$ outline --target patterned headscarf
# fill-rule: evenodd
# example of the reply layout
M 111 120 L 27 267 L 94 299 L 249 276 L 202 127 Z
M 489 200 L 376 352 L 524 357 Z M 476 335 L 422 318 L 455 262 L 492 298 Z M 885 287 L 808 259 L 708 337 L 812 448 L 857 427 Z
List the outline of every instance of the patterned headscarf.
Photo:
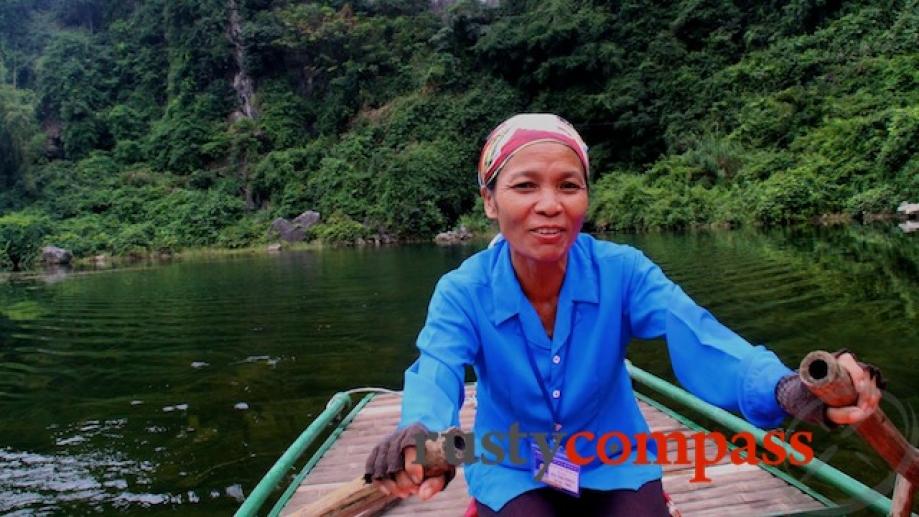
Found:
M 557 115 L 543 113 L 517 114 L 503 122 L 490 133 L 482 150 L 478 166 L 478 177 L 480 186 L 485 186 L 493 181 L 501 170 L 515 153 L 524 147 L 539 142 L 556 142 L 566 145 L 575 152 L 583 165 L 586 176 L 589 177 L 589 163 L 586 144 L 571 124 Z

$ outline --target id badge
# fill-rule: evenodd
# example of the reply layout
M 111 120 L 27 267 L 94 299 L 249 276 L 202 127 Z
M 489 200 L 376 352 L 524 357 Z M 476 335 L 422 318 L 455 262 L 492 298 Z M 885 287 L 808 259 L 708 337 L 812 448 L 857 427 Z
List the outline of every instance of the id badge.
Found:
M 554 488 L 579 498 L 579 481 L 581 466 L 571 462 L 565 453 L 563 447 L 559 447 L 551 462 L 546 469 L 540 481 Z M 531 472 L 535 479 L 545 463 L 542 452 L 536 444 L 531 441 Z

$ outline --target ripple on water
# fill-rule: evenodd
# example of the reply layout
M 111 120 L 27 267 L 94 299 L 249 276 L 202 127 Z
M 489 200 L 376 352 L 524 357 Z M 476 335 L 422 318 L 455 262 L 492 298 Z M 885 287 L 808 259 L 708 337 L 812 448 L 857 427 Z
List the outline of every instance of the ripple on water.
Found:
M 257 356 L 249 356 L 242 360 L 233 364 L 260 363 L 264 363 L 272 367 L 276 366 L 276 364 L 280 361 L 280 357 L 273 357 L 266 355 L 261 355 Z
M 34 514 L 141 512 L 147 507 L 175 511 L 176 500 L 197 505 L 178 509 L 181 513 L 226 514 L 244 489 L 250 489 L 300 429 L 291 413 L 311 421 L 334 390 L 371 383 L 398 385 L 413 356 L 414 346 L 435 282 L 468 254 L 432 248 L 401 247 L 375 252 L 332 251 L 240 260 L 187 263 L 173 267 L 87 276 L 52 285 L 0 285 L 0 340 L 5 354 L 0 363 L 0 448 L 7 447 L 7 459 L 0 458 L 0 513 Z M 636 244 L 690 295 L 743 337 L 773 346 L 784 360 L 798 360 L 818 342 L 861 344 L 896 386 L 897 395 L 919 401 L 909 366 L 917 363 L 916 354 L 907 344 L 919 341 L 916 328 L 919 299 L 919 240 L 892 239 L 888 234 L 847 231 L 786 236 L 731 232 L 615 236 L 613 240 Z M 661 347 L 635 345 L 629 352 L 637 364 L 665 376 L 672 374 Z M 260 458 L 247 457 L 253 433 L 257 434 Z M 119 429 L 107 420 L 130 414 L 130 423 Z M 855 451 L 853 442 L 834 439 L 831 446 Z M 861 464 L 848 472 L 868 481 Z M 183 402 L 195 405 L 186 412 L 179 409 Z M 57 480 L 56 492 L 43 483 Z
M 128 478 L 138 479 L 138 484 L 143 485 L 148 474 L 154 470 L 152 463 L 125 460 L 115 455 L 97 452 L 86 454 L 60 454 L 48 455 L 10 449 L 0 449 L 0 513 L 19 510 L 30 514 L 51 511 L 65 503 L 75 501 L 90 501 L 98 503 L 110 503 L 118 507 L 126 507 L 134 503 L 158 504 L 174 499 L 170 494 L 138 493 L 126 492 Z

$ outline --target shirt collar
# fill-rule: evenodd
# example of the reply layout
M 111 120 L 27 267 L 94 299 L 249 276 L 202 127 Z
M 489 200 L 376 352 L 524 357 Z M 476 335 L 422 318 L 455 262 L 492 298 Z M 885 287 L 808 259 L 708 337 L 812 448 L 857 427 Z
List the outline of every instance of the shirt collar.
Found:
M 494 246 L 497 248 L 491 267 L 491 282 L 493 302 L 492 319 L 494 324 L 498 325 L 520 312 L 521 304 L 527 301 L 515 274 L 511 260 L 509 246 L 506 240 L 502 240 Z M 563 285 L 559 297 L 559 303 L 578 302 L 598 303 L 599 299 L 596 277 L 590 254 L 589 237 L 581 234 L 568 252 L 568 262 Z

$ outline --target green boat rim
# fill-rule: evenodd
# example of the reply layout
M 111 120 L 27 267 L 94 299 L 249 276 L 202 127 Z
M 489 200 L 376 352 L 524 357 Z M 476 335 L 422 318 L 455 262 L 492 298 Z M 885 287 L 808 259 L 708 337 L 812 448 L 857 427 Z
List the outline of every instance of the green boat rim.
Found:
M 268 514 L 271 517 L 278 516 L 296 491 L 302 481 L 312 470 L 325 454 L 337 440 L 340 435 L 358 414 L 376 395 L 376 393 L 369 393 L 363 397 L 345 417 L 338 424 L 328 437 L 314 453 L 299 473 L 295 476 L 279 499 Z
M 656 391 L 712 420 L 734 432 L 747 432 L 755 437 L 758 445 L 762 445 L 766 431 L 727 411 L 708 403 L 686 391 L 626 361 L 626 365 L 632 379 L 644 386 Z M 814 458 L 806 464 L 799 467 L 821 480 L 863 503 L 876 512 L 886 515 L 890 513 L 892 501 L 859 481 L 818 459 Z M 800 458 L 799 453 L 783 442 L 778 442 L 788 454 Z
M 255 516 L 295 463 L 335 417 L 351 405 L 350 395 L 340 392 L 333 395 L 326 407 L 320 414 L 281 456 L 259 482 L 234 515 L 239 516 Z
M 334 393 L 325 409 L 294 442 L 269 470 L 234 514 L 238 517 L 255 517 L 261 508 L 305 452 L 351 404 L 350 394 L 363 389 Z M 708 403 L 688 392 L 636 366 L 626 359 L 626 367 L 633 381 L 666 397 L 734 432 L 746 432 L 755 437 L 758 445 L 762 446 L 766 431 L 729 412 Z M 797 467 L 864 504 L 874 512 L 886 515 L 890 512 L 891 500 L 859 481 L 815 457 L 805 465 Z M 375 392 L 363 396 L 346 415 L 342 417 L 274 504 L 268 514 L 273 517 L 278 516 L 306 477 L 365 406 L 376 397 Z M 811 487 L 778 468 L 762 464 L 756 465 L 826 506 L 825 510 L 803 512 L 808 515 L 836 515 L 847 510 Z M 646 394 L 636 391 L 637 398 L 693 430 L 708 431 L 703 426 Z M 801 456 L 790 445 L 779 442 L 789 455 Z M 385 393 L 391 390 L 378 390 Z

